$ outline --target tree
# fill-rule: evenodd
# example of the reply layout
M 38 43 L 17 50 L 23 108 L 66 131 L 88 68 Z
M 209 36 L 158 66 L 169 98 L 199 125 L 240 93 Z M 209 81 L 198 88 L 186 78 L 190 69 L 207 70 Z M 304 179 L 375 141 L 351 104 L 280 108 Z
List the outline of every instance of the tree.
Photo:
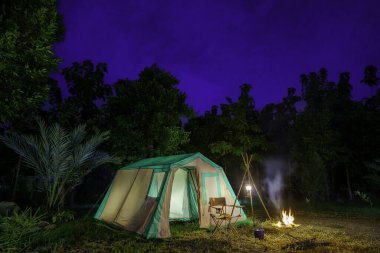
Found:
M 373 65 L 370 65 L 366 67 L 364 71 L 364 77 L 361 81 L 361 83 L 363 83 L 369 86 L 373 92 L 373 88 L 379 84 L 379 80 L 380 80 L 377 76 L 377 67 Z
M 10 0 L 4 0 L 0 5 L 0 74 L 1 78 L 0 83 L 0 125 L 21 117 L 21 113 L 37 108 L 40 106 L 47 96 L 48 92 L 48 74 L 57 67 L 58 59 L 54 56 L 53 47 L 53 43 L 61 40 L 63 33 L 63 23 L 61 17 L 58 13 L 56 0 L 37 0 L 33 1 L 23 0 L 16 1 Z
M 291 147 L 290 133 L 296 121 L 298 115 L 298 111 L 296 105 L 301 99 L 301 97 L 296 95 L 296 91 L 295 88 L 288 88 L 288 93 L 281 103 L 275 104 L 272 103 L 265 106 L 259 115 L 259 121 L 264 131 L 268 136 L 273 144 L 272 149 L 273 152 L 281 155 L 289 157 L 289 151 Z
M 166 155 L 181 152 L 181 145 L 187 144 L 189 134 L 181 129 L 181 118 L 191 115 L 192 111 L 190 107 L 185 103 L 186 95 L 177 88 L 179 81 L 171 74 L 161 69 L 157 65 L 153 65 L 144 69 L 139 75 L 138 80 L 120 80 L 114 85 L 116 95 L 108 99 L 106 110 L 109 118 L 107 122 L 111 132 L 109 147 L 114 153 L 126 160 L 135 160 L 140 158 L 161 155 Z
M 99 63 L 95 66 L 90 60 L 86 60 L 81 63 L 75 62 L 69 67 L 63 69 L 62 73 L 68 86 L 68 89 L 71 95 L 63 103 L 59 104 L 59 111 L 63 119 L 68 118 L 70 122 L 65 122 L 65 124 L 85 123 L 89 123 L 88 121 L 99 117 L 99 104 L 106 101 L 107 97 L 112 94 L 112 90 L 111 86 L 107 85 L 104 80 L 105 73 L 107 73 L 107 65 L 104 63 Z M 77 117 L 70 119 L 70 115 Z
M 303 112 L 298 116 L 291 133 L 292 137 L 292 157 L 294 162 L 298 164 L 298 167 L 294 174 L 295 179 L 294 184 L 299 193 L 305 197 L 316 199 L 324 199 L 329 197 L 330 192 L 328 179 L 330 174 L 334 172 L 338 158 L 338 153 L 341 147 L 336 129 L 332 128 L 334 115 L 332 109 L 335 100 L 336 92 L 336 84 L 327 80 L 327 69 L 321 69 L 319 73 L 312 72 L 308 75 L 301 75 L 302 93 L 302 99 L 306 102 L 306 106 Z
M 333 138 L 331 130 L 329 128 L 329 119 L 320 115 L 317 119 L 314 114 L 309 111 L 305 111 L 298 116 L 294 129 L 292 129 L 292 143 L 291 156 L 293 163 L 297 165 L 292 178 L 293 187 L 299 195 L 312 199 L 325 199 L 329 197 L 329 183 L 328 178 L 329 174 L 329 170 L 334 168 L 333 164 L 329 164 L 330 156 L 333 157 L 335 153 L 334 146 L 331 146 Z
M 220 123 L 218 112 L 218 106 L 214 105 L 210 111 L 206 111 L 204 115 L 190 118 L 185 126 L 185 130 L 190 133 L 190 141 L 186 148 L 188 152 L 200 152 L 204 154 L 214 160 L 218 159 L 217 155 L 210 152 L 209 145 L 214 142 L 218 141 L 223 130 L 223 129 Z M 226 154 L 222 154 L 223 157 Z
M 20 155 L 24 164 L 34 170 L 38 179 L 37 185 L 37 189 L 46 195 L 46 204 L 49 209 L 59 209 L 63 207 L 66 195 L 82 182 L 82 179 L 93 169 L 106 163 L 115 162 L 114 158 L 103 152 L 96 150 L 99 146 L 107 137 L 108 133 L 104 132 L 86 139 L 86 131 L 84 125 L 80 125 L 71 131 L 67 131 L 57 124 L 48 126 L 42 121 L 38 119 L 39 135 L 20 135 L 16 133 L 10 132 L 0 138 L 6 145 Z
M 222 154 L 231 154 L 240 157 L 242 154 L 249 153 L 254 155 L 254 161 L 260 160 L 260 156 L 268 147 L 267 139 L 258 123 L 258 113 L 255 109 L 253 98 L 249 94 L 251 87 L 249 84 L 240 85 L 241 93 L 237 101 L 233 102 L 229 97 L 227 100 L 228 104 L 221 105 L 222 112 L 219 118 L 224 131 L 221 135 L 221 139 L 209 145 L 212 152 Z

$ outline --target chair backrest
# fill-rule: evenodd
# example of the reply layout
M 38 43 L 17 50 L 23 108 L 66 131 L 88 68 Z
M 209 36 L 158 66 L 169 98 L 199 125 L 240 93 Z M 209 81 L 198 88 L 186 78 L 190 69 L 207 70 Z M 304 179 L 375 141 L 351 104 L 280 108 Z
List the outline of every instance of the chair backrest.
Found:
M 225 197 L 220 197 L 216 198 L 209 198 L 209 205 L 212 206 L 224 206 L 226 205 L 226 201 Z

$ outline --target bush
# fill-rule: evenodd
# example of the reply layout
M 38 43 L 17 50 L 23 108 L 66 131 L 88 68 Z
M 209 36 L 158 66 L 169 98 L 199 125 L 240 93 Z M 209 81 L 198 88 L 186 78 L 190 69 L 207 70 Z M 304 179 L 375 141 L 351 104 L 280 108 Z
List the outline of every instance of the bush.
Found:
M 21 252 L 28 248 L 38 238 L 36 237 L 42 235 L 38 232 L 42 229 L 41 224 L 42 220 L 46 215 L 37 210 L 34 214 L 31 209 L 27 209 L 19 214 L 15 213 L 13 216 L 1 218 L 0 223 L 0 251 L 9 253 L 14 252 Z
M 74 220 L 75 219 L 74 212 L 66 210 L 64 211 L 59 212 L 52 216 L 52 222 L 53 224 L 66 223 Z

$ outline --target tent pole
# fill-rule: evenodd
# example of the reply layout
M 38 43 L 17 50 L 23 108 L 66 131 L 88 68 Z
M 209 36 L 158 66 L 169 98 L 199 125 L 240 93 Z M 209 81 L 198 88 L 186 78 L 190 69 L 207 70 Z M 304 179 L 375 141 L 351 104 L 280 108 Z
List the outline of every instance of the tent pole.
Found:
M 249 192 L 250 196 L 249 195 L 250 199 L 251 209 L 252 221 L 254 221 L 254 215 L 253 217 L 254 213 L 253 208 L 252 193 L 252 191 L 250 188 Z M 251 178 L 249 176 L 249 183 L 250 185 L 254 182 L 251 182 Z
M 252 181 L 252 183 L 257 194 L 263 207 L 264 208 L 267 215 L 269 219 L 269 220 L 273 220 L 272 219 L 265 205 L 259 192 L 256 186 L 252 176 L 250 172 L 250 170 L 248 173 L 250 178 Z
M 250 167 L 253 156 L 251 154 L 248 158 L 248 154 L 246 152 L 246 157 L 245 164 L 248 175 L 250 175 Z M 252 196 L 252 192 L 250 189 L 250 199 L 251 209 L 252 221 L 254 221 L 253 212 L 253 207 Z M 251 184 L 251 177 L 249 177 L 249 184 Z M 253 181 L 252 182 L 253 184 Z
M 234 202 L 232 209 L 231 214 L 232 216 L 236 205 L 236 203 L 240 194 L 244 181 L 247 173 L 247 171 L 245 171 L 241 184 L 239 188 L 239 190 L 234 201 Z M 229 220 L 228 226 L 229 228 L 230 224 L 231 220 L 230 222 Z
M 245 171 L 240 185 L 239 190 L 234 201 L 234 203 L 232 207 L 231 215 L 232 217 L 236 204 L 236 203 L 240 195 L 241 190 L 248 171 L 246 165 L 246 160 L 243 154 L 242 155 L 243 161 L 245 165 Z M 231 220 L 229 221 L 228 226 L 229 228 Z

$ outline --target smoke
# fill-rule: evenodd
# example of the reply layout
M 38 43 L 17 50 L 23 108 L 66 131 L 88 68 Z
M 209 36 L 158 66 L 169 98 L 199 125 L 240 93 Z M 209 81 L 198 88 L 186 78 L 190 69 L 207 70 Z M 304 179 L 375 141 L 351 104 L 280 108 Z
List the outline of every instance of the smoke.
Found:
M 264 182 L 266 186 L 268 195 L 270 199 L 273 204 L 278 210 L 282 207 L 283 201 L 283 192 L 284 182 L 283 177 L 285 173 L 286 169 L 286 163 L 283 159 L 277 158 L 269 158 L 264 160 L 263 164 L 265 173 L 265 178 Z

